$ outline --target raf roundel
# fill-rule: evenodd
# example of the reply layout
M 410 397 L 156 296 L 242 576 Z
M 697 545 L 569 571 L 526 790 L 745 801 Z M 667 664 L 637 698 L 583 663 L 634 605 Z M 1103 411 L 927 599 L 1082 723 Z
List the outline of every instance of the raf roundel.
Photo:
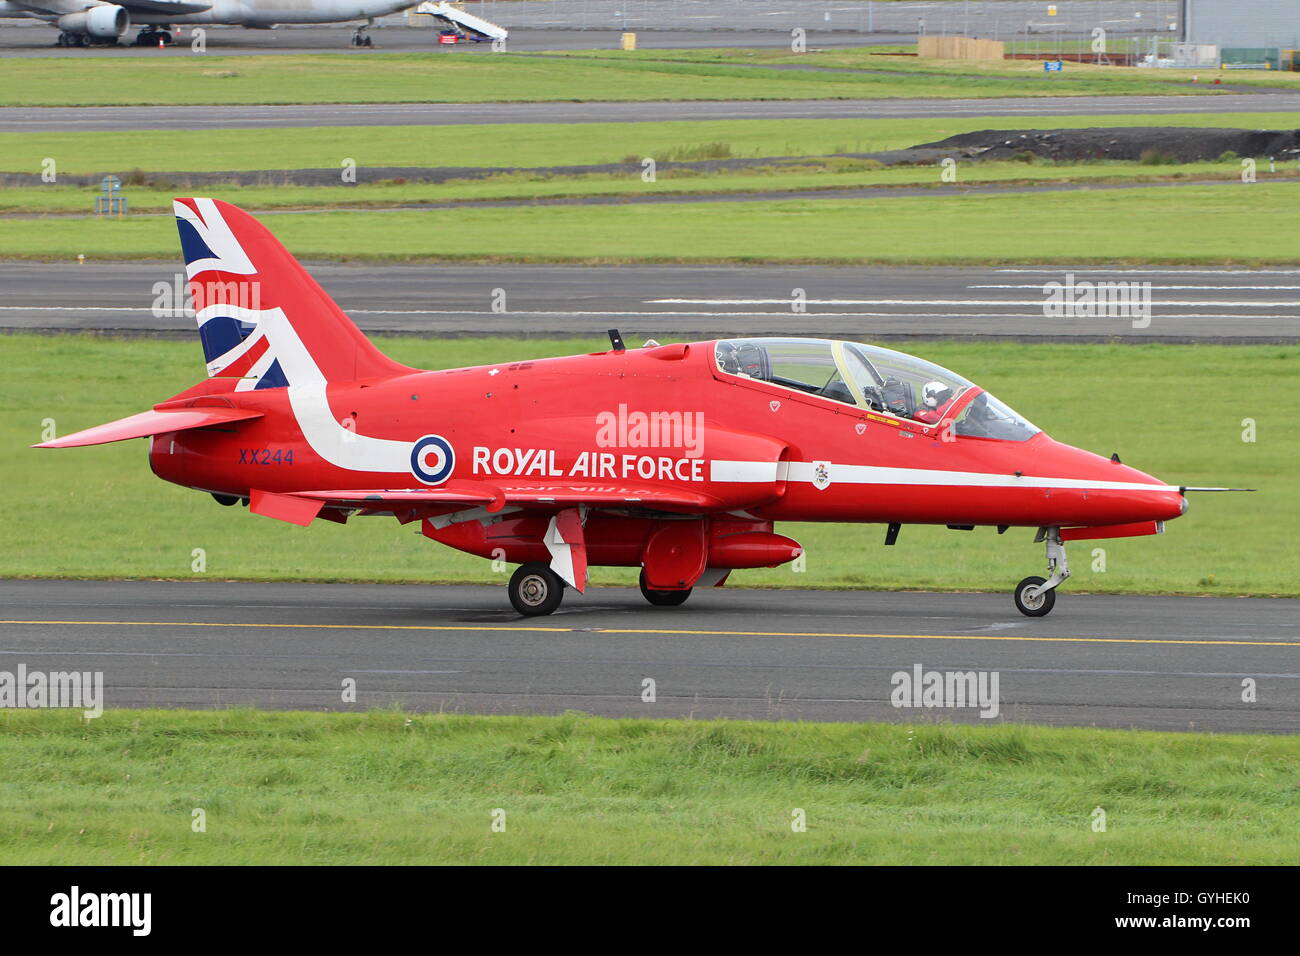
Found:
M 450 443 L 440 435 L 426 435 L 414 443 L 411 454 L 411 470 L 415 477 L 425 484 L 436 485 L 445 482 L 455 468 L 455 453 Z

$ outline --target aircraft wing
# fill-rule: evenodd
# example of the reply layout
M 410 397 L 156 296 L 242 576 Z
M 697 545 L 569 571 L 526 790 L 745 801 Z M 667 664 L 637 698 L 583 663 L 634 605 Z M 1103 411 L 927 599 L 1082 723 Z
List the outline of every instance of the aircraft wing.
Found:
M 132 13 L 167 14 L 182 15 L 206 12 L 212 8 L 212 3 L 198 2 L 191 0 L 111 0 Z
M 628 508 L 677 513 L 697 513 L 716 510 L 723 504 L 712 496 L 667 486 L 600 482 L 541 483 L 492 483 L 468 480 L 453 480 L 442 486 L 418 489 L 327 490 L 275 494 L 253 490 L 249 510 L 305 526 L 326 510 L 395 515 L 402 522 L 462 512 L 491 516 L 507 507 L 517 510 L 557 511 L 579 505 L 601 508 Z
M 40 16 L 56 17 L 62 14 L 78 12 L 96 4 L 90 0 L 81 3 L 76 0 L 11 0 L 0 4 L 0 16 L 23 16 L 29 13 Z M 114 5 L 120 6 L 133 14 L 157 14 L 177 16 L 205 12 L 212 8 L 212 3 L 199 0 L 113 0 Z

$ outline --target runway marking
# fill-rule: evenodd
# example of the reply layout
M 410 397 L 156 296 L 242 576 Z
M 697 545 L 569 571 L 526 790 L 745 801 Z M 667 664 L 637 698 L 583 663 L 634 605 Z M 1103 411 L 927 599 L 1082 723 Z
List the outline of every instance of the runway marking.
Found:
M 805 299 L 799 301 L 808 305 L 877 306 L 1021 306 L 1042 306 L 1045 300 L 1006 300 L 975 298 L 961 299 Z M 648 300 L 648 304 L 717 305 L 724 306 L 764 305 L 792 304 L 791 298 L 743 299 L 714 299 L 662 298 Z M 1292 307 L 1300 304 L 1293 301 L 1266 300 L 1262 301 L 1185 300 L 1161 300 L 1160 306 L 1207 306 L 1253 308 Z
M 1059 274 L 1064 272 L 1106 274 L 1144 274 L 1177 276 L 1184 275 L 1295 275 L 1300 274 L 1299 269 L 1193 269 L 1187 268 L 1163 269 L 1156 267 L 1143 269 L 1139 268 L 1115 269 L 1064 266 L 1055 268 L 1024 267 L 1018 268 L 1000 268 L 992 271 L 1003 273 Z
M 1152 290 L 1241 291 L 1300 291 L 1300 286 L 1287 285 L 1151 285 Z M 978 284 L 966 286 L 969 289 L 995 289 L 1002 290 L 1025 289 L 1042 289 L 1042 285 L 1022 284 Z
M 1270 647 L 1300 646 L 1300 641 L 1261 641 L 1194 639 L 1160 639 L 986 635 L 889 634 L 884 633 L 739 631 L 700 629 L 651 629 L 600 627 L 555 627 L 512 625 L 411 625 L 345 624 L 317 624 L 262 622 L 242 623 L 230 622 L 124 621 L 0 620 L 0 625 L 119 626 L 312 629 L 323 630 L 378 630 L 401 631 L 468 632 L 592 633 L 633 635 L 775 637 L 827 637 L 873 639 L 1044 642 L 1049 643 L 1094 643 L 1117 644 L 1263 646 Z

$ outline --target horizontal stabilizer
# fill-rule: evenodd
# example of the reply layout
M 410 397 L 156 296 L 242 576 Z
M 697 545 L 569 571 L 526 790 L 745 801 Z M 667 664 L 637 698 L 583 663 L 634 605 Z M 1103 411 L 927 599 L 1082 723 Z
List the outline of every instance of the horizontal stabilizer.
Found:
M 261 411 L 223 407 L 197 407 L 149 411 L 77 432 L 32 446 L 38 448 L 56 448 L 90 446 L 179 431 L 225 424 L 262 417 Z

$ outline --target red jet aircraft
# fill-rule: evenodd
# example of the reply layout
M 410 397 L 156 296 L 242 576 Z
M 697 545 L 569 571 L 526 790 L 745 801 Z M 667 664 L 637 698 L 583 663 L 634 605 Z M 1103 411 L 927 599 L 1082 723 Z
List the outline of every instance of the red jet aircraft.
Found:
M 263 515 L 306 527 L 318 518 L 343 523 L 359 515 L 391 515 L 437 541 L 468 553 L 520 564 L 509 584 L 509 600 L 522 615 L 549 614 L 559 606 L 566 585 L 583 591 L 589 565 L 640 567 L 642 594 L 653 605 L 681 605 L 696 586 L 720 585 L 736 569 L 778 566 L 802 554 L 799 543 L 774 532 L 774 521 L 887 523 L 886 544 L 893 544 L 903 523 L 1035 528 L 1047 551 L 1048 577 L 1028 576 L 1014 590 L 1015 605 L 1027 616 L 1047 615 L 1068 570 L 1065 541 L 1153 534 L 1187 510 L 1185 490 L 1120 463 L 1055 441 L 982 388 L 941 367 L 899 352 L 852 342 L 799 338 L 751 338 L 626 348 L 614 331 L 609 352 L 432 372 L 405 367 L 379 352 L 276 239 L 250 215 L 222 201 L 179 199 L 174 205 L 209 378 L 148 411 L 36 446 L 68 448 L 149 436 L 149 461 L 156 476 Z

